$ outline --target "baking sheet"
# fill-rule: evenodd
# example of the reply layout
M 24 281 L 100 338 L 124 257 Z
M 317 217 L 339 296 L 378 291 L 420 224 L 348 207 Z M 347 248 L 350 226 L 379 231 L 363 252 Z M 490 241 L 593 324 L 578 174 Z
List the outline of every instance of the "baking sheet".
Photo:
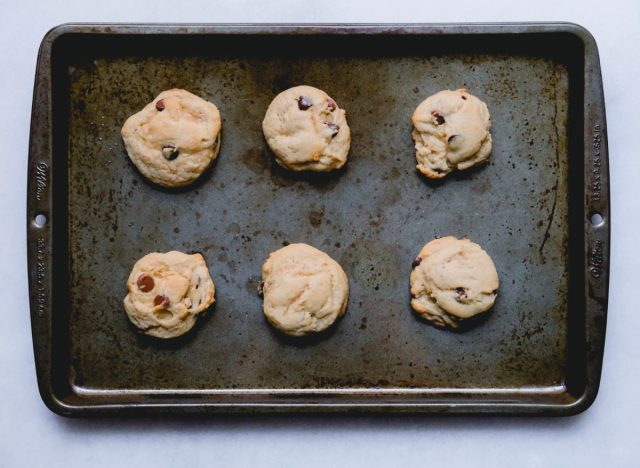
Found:
M 51 37 L 51 107 L 38 109 L 38 80 L 33 112 L 49 112 L 52 119 L 51 184 L 49 218 L 51 263 L 58 285 L 42 315 L 51 314 L 50 360 L 48 380 L 53 383 L 45 399 L 59 413 L 76 414 L 139 410 L 205 411 L 218 410 L 376 410 L 573 413 L 586 408 L 597 391 L 606 309 L 608 218 L 604 116 L 599 75 L 587 68 L 589 39 L 581 29 L 568 25 L 440 26 L 278 27 L 66 26 Z M 182 87 L 218 105 L 223 119 L 221 154 L 211 169 L 194 187 L 173 191 L 149 185 L 129 161 L 119 134 L 123 122 L 164 89 Z M 261 299 L 256 293 L 262 264 L 269 252 L 291 242 L 306 242 L 323 250 L 340 262 L 350 279 L 349 311 L 327 335 L 300 340 L 285 338 L 271 330 L 261 312 Z M 492 256 L 502 281 L 497 302 L 488 318 L 465 332 L 442 331 L 421 321 L 410 311 L 408 281 L 412 260 L 425 242 L 442 235 L 469 236 Z M 122 309 L 127 277 L 134 262 L 149 251 L 201 251 L 216 283 L 216 304 L 186 337 L 163 343 L 135 332 Z M 261 134 L 261 121 L 268 104 L 277 93 L 300 82 L 322 88 L 346 110 L 353 137 L 347 168 L 332 174 L 292 174 L 275 165 Z M 416 172 L 409 116 L 423 99 L 441 89 L 464 87 L 487 103 L 492 117 L 493 151 L 488 165 L 433 182 Z M 600 124 L 599 199 L 593 200 L 594 137 L 586 141 L 586 127 Z M 42 153 L 33 150 L 41 127 L 32 132 L 31 170 Z M 606 217 L 606 225 L 594 228 L 589 221 L 594 210 Z M 36 356 L 44 338 L 34 326 Z M 601 105 L 593 122 L 587 112 L 594 102 Z M 30 224 L 31 246 L 37 248 L 36 229 Z M 590 328 L 589 306 L 600 319 Z M 605 238 L 589 244 L 591 232 Z

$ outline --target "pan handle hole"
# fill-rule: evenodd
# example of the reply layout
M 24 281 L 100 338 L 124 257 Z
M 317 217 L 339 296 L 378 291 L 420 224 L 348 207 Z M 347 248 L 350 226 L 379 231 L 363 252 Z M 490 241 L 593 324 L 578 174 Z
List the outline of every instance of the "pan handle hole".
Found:
M 37 228 L 41 228 L 45 226 L 48 220 L 46 215 L 42 213 L 38 213 L 34 218 L 33 223 L 34 221 L 34 224 Z
M 591 212 L 589 220 L 590 218 L 591 225 L 594 227 L 599 227 L 603 225 L 604 223 L 604 219 L 601 213 L 597 212 Z

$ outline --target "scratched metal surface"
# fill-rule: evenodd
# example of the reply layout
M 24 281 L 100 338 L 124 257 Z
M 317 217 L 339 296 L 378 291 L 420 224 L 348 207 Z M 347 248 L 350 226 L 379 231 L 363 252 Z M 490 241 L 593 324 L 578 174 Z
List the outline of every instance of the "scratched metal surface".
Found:
M 372 54 L 315 58 L 313 48 L 307 56 L 290 58 L 267 52 L 250 56 L 114 56 L 78 58 L 69 68 L 69 250 L 70 254 L 69 377 L 76 391 L 135 389 L 348 388 L 358 387 L 490 390 L 553 387 L 563 382 L 567 340 L 567 237 L 568 189 L 567 118 L 569 87 L 567 67 L 549 58 L 524 55 L 448 53 L 424 56 L 399 52 L 377 57 Z M 216 103 L 223 116 L 222 149 L 211 171 L 195 187 L 172 193 L 147 184 L 128 160 L 119 133 L 124 120 L 163 90 L 177 85 Z M 262 316 L 260 298 L 255 294 L 262 264 L 269 252 L 288 242 L 306 242 L 323 250 L 339 261 L 349 276 L 351 292 L 347 315 L 323 338 L 299 343 L 274 334 Z M 469 236 L 493 257 L 501 279 L 498 301 L 488 319 L 463 333 L 442 331 L 416 319 L 409 306 L 408 281 L 412 260 L 425 242 L 440 235 Z M 217 287 L 215 305 L 188 336 L 171 343 L 161 343 L 138 334 L 128 323 L 122 305 L 127 277 L 134 262 L 149 251 L 202 251 Z M 346 170 L 322 178 L 289 174 L 274 165 L 261 135 L 261 119 L 271 99 L 281 90 L 302 82 L 325 89 L 347 112 L 353 140 Z M 485 101 L 491 111 L 494 146 L 489 165 L 434 183 L 427 182 L 416 172 L 409 117 L 421 100 L 442 89 L 464 87 Z

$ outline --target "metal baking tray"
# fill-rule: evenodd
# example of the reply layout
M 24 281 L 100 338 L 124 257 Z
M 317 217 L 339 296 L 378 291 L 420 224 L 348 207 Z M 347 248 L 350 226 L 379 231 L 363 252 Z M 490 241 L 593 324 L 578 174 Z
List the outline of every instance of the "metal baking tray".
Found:
M 564 23 L 352 25 L 139 25 L 73 24 L 56 27 L 44 37 L 38 58 L 32 116 L 28 177 L 27 226 L 32 329 L 39 389 L 46 405 L 58 414 L 80 416 L 99 414 L 310 411 L 321 412 L 372 411 L 446 413 L 577 414 L 594 402 L 599 384 L 606 326 L 610 235 L 609 187 L 605 113 L 598 54 L 594 38 L 580 26 Z M 171 192 L 148 184 L 128 160 L 119 134 L 123 121 L 163 90 L 179 86 L 216 103 L 223 115 L 222 148 L 217 162 L 195 186 Z M 322 249 L 341 263 L 350 278 L 351 293 L 347 315 L 326 335 L 301 340 L 287 339 L 273 332 L 263 317 L 257 289 L 262 264 L 269 252 L 287 243 L 303 241 Z M 426 241 L 441 235 L 469 236 L 492 255 L 501 279 L 499 298 L 488 319 L 463 332 L 442 331 L 418 320 L 410 308 L 408 283 L 412 260 Z M 216 303 L 190 335 L 163 343 L 135 332 L 121 307 L 130 268 L 145 252 L 173 250 L 203 252 L 217 287 Z M 346 169 L 325 175 L 292 174 L 275 165 L 261 134 L 261 120 L 270 101 L 279 91 L 303 82 L 324 89 L 347 110 L 353 140 Z M 419 102 L 440 89 L 465 87 L 487 103 L 492 116 L 493 151 L 488 165 L 431 183 L 416 172 L 410 117 Z

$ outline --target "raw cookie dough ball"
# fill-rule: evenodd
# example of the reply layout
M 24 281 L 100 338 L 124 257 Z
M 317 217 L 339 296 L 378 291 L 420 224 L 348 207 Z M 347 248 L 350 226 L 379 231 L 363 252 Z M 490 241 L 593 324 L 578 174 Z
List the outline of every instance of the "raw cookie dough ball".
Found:
M 334 100 L 323 91 L 310 86 L 297 86 L 282 92 L 273 99 L 265 115 L 262 125 L 266 141 L 276 157 L 277 163 L 285 168 L 297 171 L 329 171 L 340 168 L 345 164 L 350 145 L 350 130 L 347 124 L 344 110 L 339 108 Z
M 414 261 L 410 279 L 412 299 L 411 304 L 416 313 L 438 326 L 457 328 L 460 322 L 490 309 L 495 301 L 499 284 L 498 276 L 493 262 L 487 253 L 477 244 L 467 239 L 458 239 L 450 236 L 433 240 L 426 244 Z
M 347 276 L 339 264 L 323 252 L 306 244 L 299 243 L 289 245 L 270 254 L 262 269 L 262 291 L 264 298 L 263 308 L 265 316 L 272 325 L 288 335 L 299 336 L 324 330 L 346 311 L 349 289 Z
M 489 132 L 491 125 L 489 112 L 486 104 L 462 88 L 455 91 L 446 90 L 439 92 L 423 101 L 417 108 L 412 117 L 414 128 L 412 135 L 415 142 L 417 169 L 426 176 L 433 179 L 441 178 L 456 169 L 463 170 L 482 163 L 488 159 L 492 146 L 492 138 Z
M 124 300 L 125 311 L 133 324 L 149 335 L 160 338 L 171 338 L 179 336 L 190 330 L 195 323 L 197 315 L 209 307 L 214 301 L 215 288 L 204 259 L 200 254 L 189 255 L 176 251 L 165 253 L 150 253 L 139 260 L 134 266 L 127 283 L 128 293 Z
M 161 93 L 139 112 L 128 118 L 121 131 L 127 152 L 132 161 L 144 176 L 156 184 L 166 187 L 176 187 L 188 185 L 197 179 L 210 165 L 219 153 L 221 121 L 220 114 L 216 106 L 187 91 L 179 89 L 172 89 Z

